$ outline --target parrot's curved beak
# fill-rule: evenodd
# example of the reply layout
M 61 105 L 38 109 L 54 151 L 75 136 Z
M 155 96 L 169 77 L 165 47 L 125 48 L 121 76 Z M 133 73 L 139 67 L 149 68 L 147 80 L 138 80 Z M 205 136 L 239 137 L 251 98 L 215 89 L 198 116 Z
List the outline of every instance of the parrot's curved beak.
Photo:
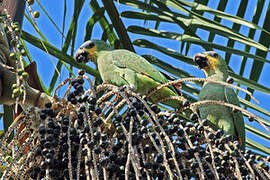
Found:
M 93 61 L 95 64 L 96 60 L 96 47 L 89 48 L 89 49 L 81 47 L 76 51 L 76 52 L 74 57 L 77 62 L 82 63 L 86 63 L 90 61 Z
M 195 55 L 193 59 L 193 61 L 197 64 L 200 69 L 203 69 L 209 66 L 208 58 L 207 55 L 206 55 L 202 53 L 199 53 Z
M 87 56 L 89 56 L 88 52 L 87 52 L 82 49 L 78 49 L 76 52 L 74 57 L 77 62 L 80 63 L 87 63 L 89 61 L 89 57 Z

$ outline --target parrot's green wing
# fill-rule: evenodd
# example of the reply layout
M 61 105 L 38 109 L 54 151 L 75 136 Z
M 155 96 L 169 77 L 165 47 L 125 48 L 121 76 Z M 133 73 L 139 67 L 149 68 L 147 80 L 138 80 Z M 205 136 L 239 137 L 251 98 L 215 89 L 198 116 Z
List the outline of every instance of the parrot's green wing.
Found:
M 112 83 L 118 86 L 128 85 L 135 89 L 138 93 L 145 94 L 149 93 L 149 92 L 163 83 L 169 82 L 166 78 L 146 60 L 142 57 L 132 52 L 122 49 L 120 50 L 107 51 L 99 54 L 97 61 L 98 69 L 104 82 Z M 169 96 L 177 96 L 177 93 L 173 89 L 169 88 L 163 88 L 152 96 L 151 98 L 154 103 L 160 100 Z M 175 108 L 179 108 L 180 102 L 175 100 L 171 100 L 164 104 L 170 105 Z
M 245 147 L 245 125 L 243 117 L 243 114 L 240 112 L 235 112 L 231 111 L 231 114 L 233 119 L 234 127 L 235 127 L 236 135 L 237 135 L 242 147 Z M 239 106 L 240 104 L 240 103 L 236 94 L 233 89 L 226 87 L 225 88 L 225 97 L 227 102 L 234 105 Z

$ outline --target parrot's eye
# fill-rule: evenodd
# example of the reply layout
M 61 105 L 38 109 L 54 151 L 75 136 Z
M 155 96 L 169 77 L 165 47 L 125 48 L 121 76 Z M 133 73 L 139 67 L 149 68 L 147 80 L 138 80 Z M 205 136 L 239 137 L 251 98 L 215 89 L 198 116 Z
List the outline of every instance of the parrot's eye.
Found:
M 90 49 L 94 47 L 95 45 L 95 43 L 91 41 L 90 43 L 89 41 L 88 45 L 87 43 L 85 47 L 87 49 Z
M 218 54 L 216 52 L 215 54 L 214 52 L 213 57 L 218 58 Z

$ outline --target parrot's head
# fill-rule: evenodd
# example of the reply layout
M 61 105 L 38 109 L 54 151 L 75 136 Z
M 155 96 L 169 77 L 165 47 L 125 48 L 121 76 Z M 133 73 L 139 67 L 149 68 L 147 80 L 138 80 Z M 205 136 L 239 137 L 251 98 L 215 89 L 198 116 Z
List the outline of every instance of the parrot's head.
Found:
M 197 64 L 200 69 L 203 69 L 206 75 L 207 76 L 208 76 L 217 72 L 218 71 L 222 72 L 226 72 L 227 71 L 227 67 L 226 63 L 219 54 L 214 51 L 205 51 L 207 52 L 199 53 L 198 53 L 194 56 L 193 61 Z
M 79 47 L 80 48 L 76 51 L 75 56 L 75 60 L 80 63 L 82 62 L 85 63 L 90 62 L 88 61 L 96 62 L 97 58 L 97 53 L 103 51 L 108 50 L 112 50 L 112 48 L 109 44 L 104 41 L 100 40 L 89 40 L 85 42 Z

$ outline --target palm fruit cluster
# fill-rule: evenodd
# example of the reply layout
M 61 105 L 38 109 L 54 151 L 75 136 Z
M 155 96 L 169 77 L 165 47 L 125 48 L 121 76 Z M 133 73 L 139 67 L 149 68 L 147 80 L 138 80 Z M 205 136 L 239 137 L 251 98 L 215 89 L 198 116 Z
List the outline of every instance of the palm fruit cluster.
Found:
M 12 177 L 14 179 L 50 179 L 60 180 L 69 179 L 120 179 L 240 179 L 269 179 L 270 172 L 269 168 L 270 156 L 259 155 L 248 149 L 244 150 L 240 148 L 239 142 L 233 140 L 230 135 L 226 135 L 220 130 L 214 130 L 210 127 L 207 119 L 200 119 L 194 111 L 187 120 L 177 112 L 161 110 L 157 105 L 149 103 L 147 98 L 135 93 L 124 87 L 118 87 L 108 84 L 103 84 L 85 91 L 85 74 L 81 71 L 78 77 L 70 81 L 66 99 L 59 99 L 55 102 L 46 104 L 44 110 L 33 107 L 24 113 L 24 118 L 10 127 L 9 131 L 1 139 L 0 146 L 1 164 L 0 177 L 4 179 Z M 12 141 L 9 137 L 22 122 L 26 123 L 25 129 L 18 134 L 14 133 Z M 18 144 L 18 139 L 26 133 L 30 134 L 23 144 Z

